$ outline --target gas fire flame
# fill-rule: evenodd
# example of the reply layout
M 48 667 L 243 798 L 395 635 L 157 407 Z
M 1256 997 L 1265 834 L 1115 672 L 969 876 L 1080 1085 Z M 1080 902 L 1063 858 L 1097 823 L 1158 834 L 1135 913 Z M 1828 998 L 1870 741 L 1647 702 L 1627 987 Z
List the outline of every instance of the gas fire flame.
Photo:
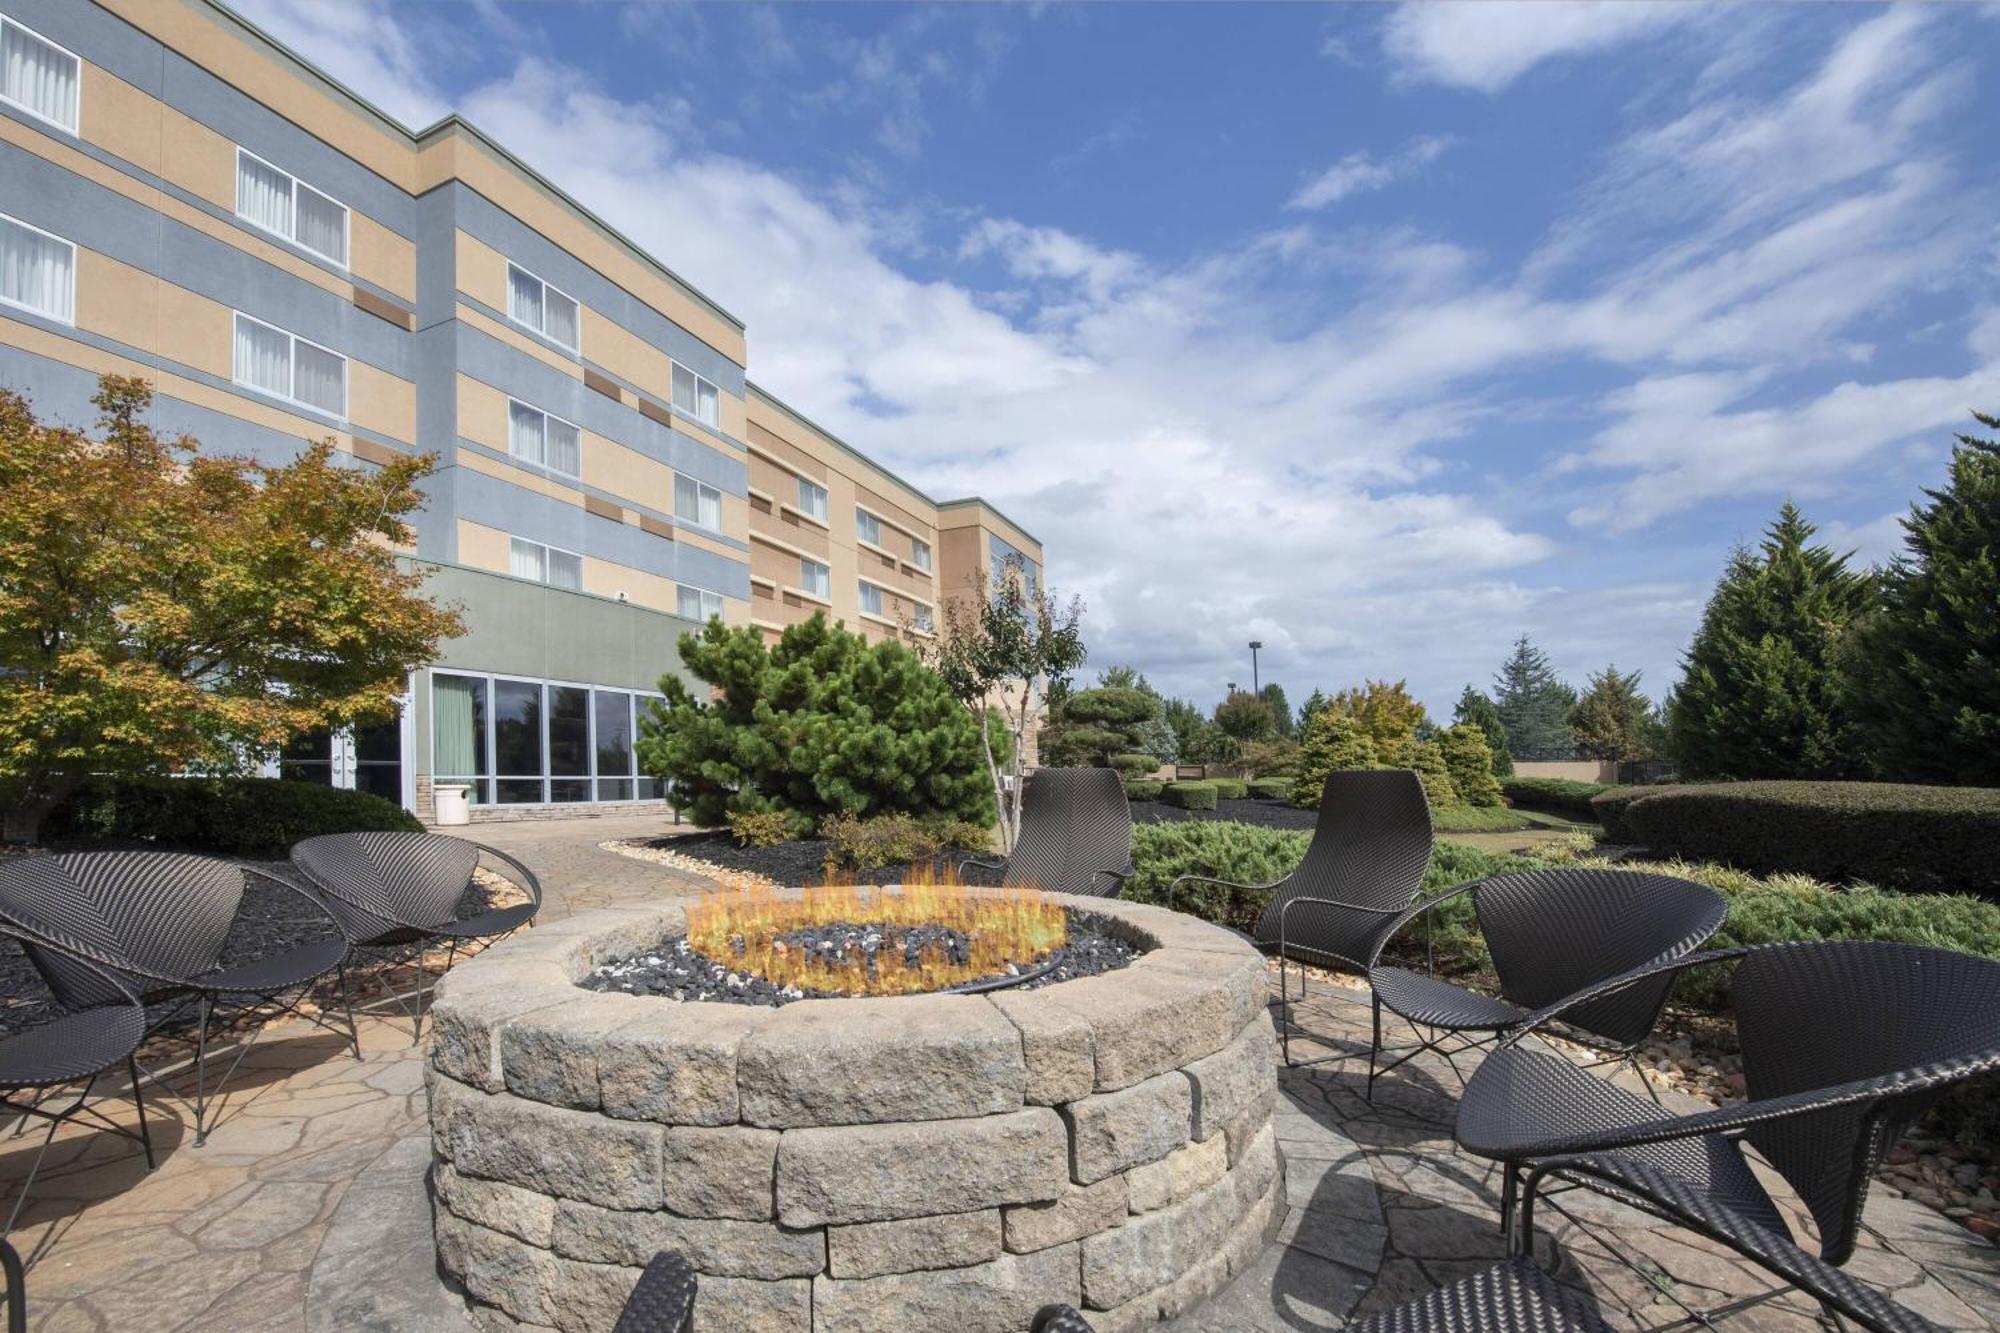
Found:
M 1067 913 L 1034 888 L 968 888 L 947 866 L 942 872 L 913 870 L 899 886 L 828 882 L 794 891 L 774 889 L 764 882 L 739 881 L 692 901 L 687 910 L 689 944 L 708 958 L 782 986 L 849 995 L 896 995 L 938 990 L 1006 972 L 1010 963 L 1025 968 L 1067 943 Z M 857 948 L 836 961 L 787 943 L 783 937 L 808 928 L 840 924 L 881 926 L 885 944 L 874 954 L 874 964 Z M 925 950 L 908 963 L 900 939 L 905 928 L 941 926 L 961 933 L 969 942 L 969 959 L 959 963 L 937 947 Z

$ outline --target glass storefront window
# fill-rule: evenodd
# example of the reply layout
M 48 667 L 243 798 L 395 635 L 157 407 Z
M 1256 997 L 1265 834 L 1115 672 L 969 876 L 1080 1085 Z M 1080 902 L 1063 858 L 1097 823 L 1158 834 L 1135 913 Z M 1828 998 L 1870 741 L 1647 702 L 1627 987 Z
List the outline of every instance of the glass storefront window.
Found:
M 537 803 L 545 800 L 542 707 L 542 686 L 538 683 L 500 679 L 494 682 L 495 750 L 497 765 L 497 798 L 499 803 Z
M 659 696 L 549 682 L 438 672 L 432 674 L 434 781 L 471 783 L 474 801 L 522 804 L 658 799 L 659 783 L 636 772 L 634 711 L 649 708 Z
M 594 693 L 596 741 L 597 800 L 626 800 L 632 797 L 633 748 L 632 743 L 632 699 L 628 693 L 601 690 Z
M 549 690 L 549 769 L 551 776 L 550 800 L 556 802 L 575 802 L 591 800 L 590 690 L 582 687 L 550 685 Z
M 490 803 L 488 745 L 487 681 L 483 678 L 434 673 L 432 677 L 433 751 L 434 782 L 470 782 L 473 803 Z

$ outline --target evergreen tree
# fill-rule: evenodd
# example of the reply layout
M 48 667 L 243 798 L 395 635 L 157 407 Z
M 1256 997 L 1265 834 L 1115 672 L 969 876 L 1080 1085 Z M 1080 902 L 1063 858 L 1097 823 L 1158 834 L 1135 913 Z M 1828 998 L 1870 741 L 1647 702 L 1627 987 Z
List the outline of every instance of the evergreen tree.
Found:
M 1468 683 L 1455 707 L 1454 718 L 1456 723 L 1474 725 L 1481 731 L 1491 755 L 1491 771 L 1497 777 L 1511 776 L 1513 772 L 1513 759 L 1509 752 L 1506 729 L 1492 700 Z
M 1299 710 L 1296 725 L 1297 731 L 1301 736 L 1316 714 L 1329 705 L 1330 702 L 1324 692 L 1316 687 Z
M 1644 758 L 1650 703 L 1639 691 L 1641 672 L 1620 673 L 1614 664 L 1588 678 L 1588 686 L 1570 713 L 1570 723 L 1576 748 L 1597 759 L 1615 761 Z
M 1568 718 L 1576 699 L 1575 692 L 1557 678 L 1546 655 L 1524 635 L 1516 641 L 1512 653 L 1496 678 L 1494 701 L 1509 752 L 1514 761 L 1556 760 L 1570 758 L 1574 753 Z
M 1274 734 L 1275 726 L 1272 710 L 1262 698 L 1246 691 L 1236 690 L 1217 706 L 1213 719 L 1215 726 L 1227 735 L 1239 741 L 1265 739 Z
M 1380 766 L 1374 744 L 1352 714 L 1332 706 L 1317 711 L 1305 729 L 1297 762 L 1293 791 L 1293 803 L 1304 808 L 1314 808 L 1318 806 L 1327 775 L 1335 770 L 1366 769 Z
M 1108 767 L 1118 770 L 1125 780 L 1149 776 L 1159 761 L 1147 747 L 1147 724 L 1157 721 L 1161 702 L 1151 692 L 1132 687 L 1113 685 L 1075 692 L 1065 701 L 1056 719 L 1039 733 L 1038 746 L 1043 764 L 1066 767 Z
M 1503 804 L 1502 792 L 1494 774 L 1494 756 L 1489 747 L 1483 730 L 1473 723 L 1461 722 L 1442 732 L 1437 743 L 1459 799 L 1468 805 L 1493 807 Z
M 1960 434 L 1944 488 L 1926 491 L 1927 503 L 1916 504 L 1904 522 L 1906 548 L 1882 574 L 1882 608 L 1859 627 L 1853 652 L 1846 655 L 1852 711 L 1865 734 L 1872 763 L 1884 778 L 2000 787 L 2000 604 L 2000 441 Z M 2000 431 L 2000 416 L 1973 414 L 1982 427 Z
M 1787 779 L 1852 777 L 1859 771 L 1860 742 L 1834 669 L 1836 652 L 1854 619 L 1870 607 L 1875 592 L 1871 577 L 1848 570 L 1846 557 L 1810 540 L 1815 530 L 1788 501 L 1758 548 L 1735 550 L 1683 661 L 1684 675 L 1676 694 L 1669 737 L 1670 750 L 1684 776 Z
M 1411 769 L 1417 774 L 1424 789 L 1428 805 L 1434 810 L 1460 803 L 1460 797 L 1452 778 L 1448 761 L 1443 748 L 1437 741 L 1421 739 L 1413 731 L 1383 754 L 1384 763 L 1390 767 Z
M 1270 710 L 1272 718 L 1272 735 L 1282 739 L 1290 739 L 1296 735 L 1296 725 L 1284 689 L 1280 684 L 1274 682 L 1262 687 L 1257 696 Z
M 1350 687 L 1334 697 L 1329 706 L 1352 716 L 1380 754 L 1386 754 L 1419 731 L 1427 721 L 1424 706 L 1409 694 L 1404 681 L 1389 682 L 1370 680 L 1360 687 Z

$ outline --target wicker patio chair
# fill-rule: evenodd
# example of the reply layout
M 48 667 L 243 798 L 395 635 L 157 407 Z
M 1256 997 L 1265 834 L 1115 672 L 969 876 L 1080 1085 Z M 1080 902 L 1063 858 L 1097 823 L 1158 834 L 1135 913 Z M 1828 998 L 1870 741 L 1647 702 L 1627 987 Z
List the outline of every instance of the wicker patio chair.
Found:
M 1838 1271 L 1854 1251 L 1872 1173 L 1905 1129 L 1951 1087 L 2000 1068 L 2000 962 L 1945 950 L 1890 942 L 1816 941 L 1749 946 L 1652 963 L 1539 1011 L 1510 1033 L 1472 1076 L 1460 1100 L 1456 1136 L 1465 1151 L 1503 1163 L 1502 1218 L 1521 1253 L 1532 1243 L 1534 1197 L 1552 1183 L 1604 1192 L 1724 1244 L 1869 1328 L 1914 1329 L 1914 1317 Z M 1748 1101 L 1678 1117 L 1554 1054 L 1522 1045 L 1524 1038 L 1565 1015 L 1701 965 L 1734 963 L 1732 987 Z M 1747 1142 L 1803 1199 L 1818 1232 L 1818 1257 L 1802 1251 L 1742 1152 Z M 1622 1262 L 1629 1262 L 1616 1244 L 1605 1247 Z
M 6 1284 L 7 1333 L 27 1333 L 27 1311 L 24 1268 L 20 1256 L 9 1241 L 0 1237 L 0 1272 L 4 1272 Z
M 1382 941 L 1421 892 L 1433 842 L 1428 805 L 1418 776 L 1410 770 L 1332 771 L 1325 781 L 1313 838 L 1296 870 L 1267 884 L 1243 884 L 1195 874 L 1181 875 L 1170 885 L 1168 902 L 1174 903 L 1183 884 L 1206 883 L 1252 891 L 1275 891 L 1255 928 L 1253 943 L 1280 959 L 1281 1038 L 1286 1064 L 1290 1065 L 1291 1000 L 1286 964 L 1309 964 L 1366 975 Z M 1301 972 L 1299 1000 L 1305 999 L 1305 976 Z
M 1720 928 L 1728 911 L 1725 898 L 1707 886 L 1667 875 L 1600 869 L 1557 869 L 1487 877 L 1426 898 L 1405 911 L 1377 942 L 1368 970 L 1374 1013 L 1368 1094 L 1372 1098 L 1376 1078 L 1426 1051 L 1437 1051 L 1464 1082 L 1454 1055 L 1489 1045 L 1536 1010 L 1646 963 L 1672 961 L 1700 949 Z M 1381 964 L 1381 953 L 1404 926 L 1453 899 L 1471 895 L 1480 931 L 1499 981 L 1499 998 L 1472 992 L 1428 974 Z M 1672 981 L 1663 975 L 1566 1012 L 1564 1026 L 1612 1059 L 1632 1064 L 1650 1093 L 1653 1087 L 1631 1054 L 1653 1029 Z M 1429 1033 L 1412 1045 L 1385 1052 L 1380 1041 L 1384 1008 Z M 1397 1057 L 1377 1071 L 1383 1053 Z
M 55 1134 L 64 1123 L 88 1123 L 141 1144 L 149 1169 L 156 1166 L 135 1053 L 147 1030 L 146 1009 L 135 992 L 113 974 L 77 959 L 71 963 L 76 972 L 92 974 L 101 993 L 115 997 L 92 1007 L 67 1012 L 48 1021 L 0 1039 L 0 1113 L 19 1117 L 23 1128 L 30 1117 L 46 1120 L 49 1126 L 0 1232 L 12 1232 Z M 88 1100 L 98 1077 L 123 1064 L 139 1121 L 136 1132 L 111 1120 Z M 6 1274 L 10 1327 L 25 1327 L 24 1309 L 18 1257 L 10 1247 L 0 1251 Z M 83 1085 L 73 1101 L 52 1109 L 47 1102 L 52 1089 L 79 1082 Z M 14 1094 L 31 1094 L 24 1101 Z
M 1095 1333 L 1092 1325 L 1073 1307 L 1058 1304 L 1044 1307 L 1037 1314 L 1031 1328 L 1031 1333 Z
M 1097 768 L 1041 768 L 1028 775 L 1022 798 L 1021 827 L 1015 848 L 1005 862 L 1004 885 L 1091 896 L 1117 897 L 1134 871 L 1131 852 L 1132 824 L 1129 803 L 1116 770 Z M 966 858 L 959 863 L 998 871 L 1002 861 Z
M 421 956 L 433 942 L 448 941 L 447 970 L 461 945 L 476 939 L 501 937 L 532 922 L 543 901 L 538 878 L 515 858 L 494 848 L 451 836 L 411 831 L 375 831 L 325 835 L 303 840 L 291 849 L 292 864 L 322 895 L 356 951 L 369 951 L 390 959 L 415 959 L 417 976 L 412 1004 L 396 1000 L 413 1019 L 413 1045 L 422 1038 L 426 973 Z M 460 918 L 456 913 L 483 855 L 503 863 L 527 900 Z
M 350 948 L 326 904 L 296 885 L 226 861 L 172 853 L 123 851 L 55 854 L 0 861 L 0 926 L 20 936 L 29 958 L 65 1008 L 76 1012 L 121 1001 L 123 993 L 104 973 L 125 980 L 147 1005 L 158 1007 L 146 1035 L 167 1027 L 191 1004 L 195 1006 L 195 1146 L 206 1143 L 209 1107 L 256 1040 L 257 1031 L 238 1041 L 236 1055 L 211 1088 L 208 1073 L 209 1030 L 219 1011 L 231 1018 L 297 1016 L 344 1037 L 359 1060 L 358 1034 L 349 1011 L 346 1032 L 299 1006 L 315 981 L 334 972 L 343 975 Z M 261 957 L 232 960 L 224 955 L 247 886 L 253 880 L 276 887 L 310 906 L 331 926 L 328 934 Z
M 693 1327 L 693 1311 L 697 1288 L 697 1275 L 687 1260 L 675 1252 L 661 1251 L 648 1263 L 615 1324 L 613 1333 L 690 1333 Z

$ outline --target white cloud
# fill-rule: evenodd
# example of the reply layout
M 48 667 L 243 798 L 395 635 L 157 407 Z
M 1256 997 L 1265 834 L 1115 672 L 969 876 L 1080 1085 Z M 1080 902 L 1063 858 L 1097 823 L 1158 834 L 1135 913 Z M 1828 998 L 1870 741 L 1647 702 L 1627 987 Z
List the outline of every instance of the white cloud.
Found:
M 1905 508 L 1895 510 L 1864 522 L 1854 524 L 1832 521 L 1822 524 L 1816 539 L 1840 553 L 1853 552 L 1851 566 L 1857 568 L 1884 565 L 1894 557 L 1907 553 L 1906 534 L 1903 523 L 1909 511 Z
M 1591 0 L 1491 0 L 1477 4 L 1444 4 L 1421 0 L 1407 0 L 1390 15 L 1382 37 L 1385 51 L 1410 77 L 1493 93 L 1546 59 L 1595 51 L 1696 19 L 1703 7 L 1686 3 L 1654 3 L 1644 0 L 1600 4 Z
M 1437 135 L 1418 138 L 1393 155 L 1379 161 L 1363 151 L 1352 152 L 1304 184 L 1288 201 L 1287 208 L 1299 210 L 1319 210 L 1354 194 L 1381 189 L 1415 173 L 1438 158 L 1454 141 L 1448 136 Z

